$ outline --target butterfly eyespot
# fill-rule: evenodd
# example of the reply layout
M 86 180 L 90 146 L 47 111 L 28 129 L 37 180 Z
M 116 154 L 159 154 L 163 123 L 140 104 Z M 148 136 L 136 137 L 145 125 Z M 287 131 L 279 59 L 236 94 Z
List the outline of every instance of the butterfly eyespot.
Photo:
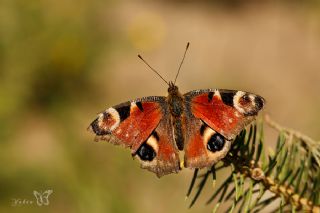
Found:
M 151 161 L 156 157 L 156 153 L 153 148 L 153 147 L 145 143 L 141 145 L 137 152 L 137 154 L 141 160 L 146 161 Z
M 224 146 L 225 142 L 225 140 L 223 136 L 217 133 L 215 134 L 213 134 L 210 138 L 207 144 L 207 149 L 212 152 L 214 152 L 222 150 Z
M 255 97 L 254 101 L 255 101 L 256 108 L 259 110 L 261 110 L 262 109 L 264 105 L 264 101 L 263 98 L 259 97 Z
M 112 117 L 110 113 L 104 112 L 103 115 L 103 120 L 106 120 Z
M 247 102 L 251 101 L 249 95 L 246 94 L 242 96 L 242 100 L 245 102 Z

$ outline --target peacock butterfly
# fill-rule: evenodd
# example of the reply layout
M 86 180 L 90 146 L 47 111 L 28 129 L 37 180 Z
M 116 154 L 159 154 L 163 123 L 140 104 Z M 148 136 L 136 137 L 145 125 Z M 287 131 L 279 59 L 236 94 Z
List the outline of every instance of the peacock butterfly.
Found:
M 154 96 L 140 98 L 111 107 L 100 113 L 96 119 L 90 124 L 89 128 L 96 136 L 95 141 L 104 140 L 117 145 L 123 145 L 130 148 L 132 155 L 141 162 L 141 167 L 153 172 L 159 177 L 172 173 L 178 173 L 182 167 L 193 168 L 199 168 L 210 167 L 226 156 L 235 137 L 250 123 L 254 120 L 258 113 L 263 107 L 265 102 L 262 97 L 248 92 L 234 90 L 214 89 L 194 90 L 182 95 L 175 84 L 178 75 L 190 43 L 188 43 L 181 62 L 174 82 L 167 82 L 146 62 L 139 56 L 146 64 L 168 84 L 168 97 Z M 184 151 L 184 159 L 181 165 L 179 155 L 179 151 Z

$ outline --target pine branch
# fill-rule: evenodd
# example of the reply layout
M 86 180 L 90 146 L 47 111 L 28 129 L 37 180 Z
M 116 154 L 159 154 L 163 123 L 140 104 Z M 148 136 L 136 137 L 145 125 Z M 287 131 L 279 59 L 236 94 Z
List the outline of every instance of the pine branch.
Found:
M 280 132 L 282 132 L 285 134 L 288 139 L 288 143 L 292 143 L 292 141 L 296 138 L 300 142 L 302 147 L 307 151 L 305 152 L 311 151 L 313 156 L 318 164 L 319 167 L 320 163 L 320 145 L 319 147 L 320 141 L 316 141 L 311 138 L 310 137 L 305 135 L 298 131 L 285 127 L 282 126 L 278 124 L 269 117 L 271 116 L 266 115 L 265 118 L 266 123 L 271 127 L 275 129 Z
M 248 131 L 244 130 L 240 133 L 233 143 L 229 152 L 220 164 L 214 166 L 209 170 L 201 174 L 196 170 L 187 195 L 188 197 L 191 193 L 196 180 L 200 178 L 200 183 L 192 201 L 190 207 L 197 201 L 205 184 L 208 180 L 211 173 L 213 177 L 213 186 L 217 177 L 219 180 L 219 171 L 227 168 L 231 168 L 231 172 L 225 180 L 213 193 L 207 202 L 208 205 L 216 201 L 212 212 L 217 212 L 222 205 L 231 200 L 233 201 L 227 208 L 227 212 L 231 212 L 236 209 L 240 212 L 256 212 L 265 211 L 269 204 L 277 202 L 277 208 L 269 212 L 301 211 L 314 212 L 320 212 L 320 143 L 301 133 L 281 126 L 266 116 L 265 120 L 268 125 L 278 131 L 278 138 L 275 150 L 268 154 L 265 153 L 263 127 L 262 122 L 258 122 L 250 127 Z

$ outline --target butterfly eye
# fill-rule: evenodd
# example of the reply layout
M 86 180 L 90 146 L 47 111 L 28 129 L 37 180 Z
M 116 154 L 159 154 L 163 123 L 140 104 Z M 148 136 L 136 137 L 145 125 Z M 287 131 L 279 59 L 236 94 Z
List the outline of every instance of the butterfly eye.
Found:
M 156 157 L 156 153 L 153 148 L 153 147 L 149 145 L 146 143 L 145 143 L 141 145 L 137 152 L 137 154 L 140 158 L 141 160 L 146 161 L 151 161 Z
M 211 151 L 212 152 L 214 152 L 222 150 L 224 146 L 225 142 L 225 140 L 223 136 L 217 133 L 215 134 L 213 134 L 210 138 L 207 144 L 207 149 Z

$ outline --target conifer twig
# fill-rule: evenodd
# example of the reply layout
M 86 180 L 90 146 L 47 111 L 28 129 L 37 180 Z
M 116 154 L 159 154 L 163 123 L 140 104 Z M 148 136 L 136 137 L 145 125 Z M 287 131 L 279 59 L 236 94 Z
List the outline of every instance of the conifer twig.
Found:
M 215 174 L 224 168 L 231 167 L 231 173 L 220 186 L 215 189 L 207 204 L 212 203 L 217 197 L 217 202 L 213 208 L 214 213 L 228 200 L 233 199 L 232 204 L 227 208 L 227 212 L 237 211 L 254 212 L 264 211 L 267 206 L 277 200 L 280 200 L 279 204 L 272 212 L 278 211 L 280 212 L 293 211 L 320 212 L 320 168 L 318 163 L 320 146 L 318 142 L 303 134 L 293 130 L 281 126 L 267 117 L 266 120 L 268 125 L 279 132 L 278 140 L 275 151 L 269 154 L 265 155 L 262 121 L 252 125 L 248 131 L 244 130 L 240 133 L 232 144 L 231 148 L 226 156 L 222 161 L 222 166 L 217 167 L 214 165 L 211 170 L 201 174 L 196 174 L 200 182 L 196 193 L 191 205 L 193 205 L 199 196 L 210 174 L 214 175 L 214 181 L 219 178 L 219 173 Z M 272 195 L 265 193 L 266 191 L 270 191 Z M 197 178 L 194 176 L 193 181 Z
M 320 141 L 316 141 L 314 140 L 310 137 L 298 131 L 282 126 L 276 122 L 272 120 L 268 114 L 265 115 L 265 120 L 268 125 L 273 128 L 280 132 L 284 132 L 289 139 L 289 143 L 291 143 L 293 137 L 295 137 L 299 139 L 303 144 L 302 145 L 303 147 L 307 146 L 308 150 L 309 150 L 312 152 L 315 159 L 319 167 L 320 165 Z

